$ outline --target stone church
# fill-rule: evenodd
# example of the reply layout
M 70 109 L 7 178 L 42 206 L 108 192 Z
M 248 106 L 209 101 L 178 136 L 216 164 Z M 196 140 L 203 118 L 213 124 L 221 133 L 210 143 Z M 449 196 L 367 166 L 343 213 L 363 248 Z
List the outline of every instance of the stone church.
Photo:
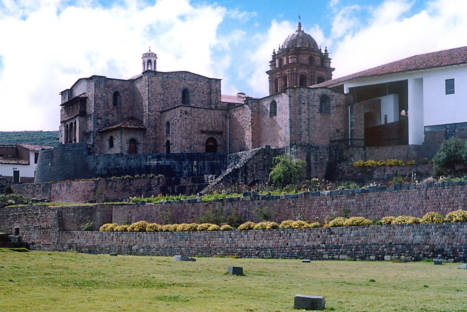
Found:
M 242 93 L 235 95 L 221 95 L 221 79 L 207 77 L 186 71 L 166 72 L 157 71 L 157 55 L 150 50 L 142 55 L 142 73 L 128 80 L 109 78 L 97 75 L 80 79 L 70 88 L 61 92 L 60 142 L 64 144 L 85 142 L 92 154 L 136 154 L 213 152 L 218 153 L 233 153 L 266 146 L 277 147 L 300 145 L 327 146 L 331 140 L 345 139 L 346 120 L 345 95 L 327 88 L 308 88 L 308 86 L 330 80 L 333 70 L 327 49 L 323 52 L 313 38 L 305 32 L 299 22 L 297 28 L 272 55 L 267 73 L 269 81 L 269 95 L 262 98 L 251 98 Z

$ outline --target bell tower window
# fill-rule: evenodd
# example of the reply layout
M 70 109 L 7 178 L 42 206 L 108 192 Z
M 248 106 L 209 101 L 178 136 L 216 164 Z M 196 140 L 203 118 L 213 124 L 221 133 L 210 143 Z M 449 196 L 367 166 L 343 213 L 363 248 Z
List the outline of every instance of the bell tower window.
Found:
M 113 106 L 117 106 L 121 105 L 121 95 L 119 91 L 115 91 L 113 94 L 112 101 Z
M 190 99 L 189 90 L 186 88 L 185 87 L 182 91 L 182 104 L 185 105 L 190 105 Z

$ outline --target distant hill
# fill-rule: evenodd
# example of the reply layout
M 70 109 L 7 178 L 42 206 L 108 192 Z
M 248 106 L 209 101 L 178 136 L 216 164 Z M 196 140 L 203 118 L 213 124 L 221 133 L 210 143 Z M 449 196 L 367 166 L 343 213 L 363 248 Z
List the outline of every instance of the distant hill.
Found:
M 4 132 L 0 131 L 0 145 L 13 145 L 17 143 L 22 143 L 27 144 L 38 145 L 57 146 L 59 143 L 58 139 L 59 135 L 59 131 L 20 131 Z

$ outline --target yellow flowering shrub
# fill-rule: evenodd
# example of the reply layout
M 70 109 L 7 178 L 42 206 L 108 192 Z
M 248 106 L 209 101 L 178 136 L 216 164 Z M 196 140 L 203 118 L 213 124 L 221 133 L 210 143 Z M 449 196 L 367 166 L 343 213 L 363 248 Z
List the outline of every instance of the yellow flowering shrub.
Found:
M 460 210 L 453 211 L 447 214 L 444 221 L 453 223 L 456 222 L 467 222 L 467 210 L 458 209 Z
M 164 232 L 175 232 L 177 230 L 177 226 L 179 225 L 176 224 L 165 224 L 167 225 L 162 225 L 161 227 L 161 231 Z
M 254 229 L 255 223 L 250 221 L 248 221 L 244 223 L 240 225 L 239 225 L 237 229 L 240 230 L 250 230 Z
M 309 224 L 305 221 L 301 220 L 297 220 L 292 223 L 292 227 L 295 229 L 299 229 L 308 228 L 309 226 Z
M 132 224 L 128 227 L 128 231 L 131 232 L 146 232 L 146 230 L 148 223 L 145 221 L 139 221 Z
M 409 217 L 409 220 L 408 218 L 407 224 L 419 224 L 421 220 L 419 219 L 421 218 L 413 217 Z
M 116 227 L 115 230 L 117 232 L 128 232 L 129 225 L 120 225 Z
M 387 217 L 383 217 L 381 220 L 381 224 L 385 225 L 390 224 L 392 224 L 394 222 L 395 218 L 396 217 L 390 216 L 385 216 Z
M 328 224 L 329 227 L 337 227 L 344 226 L 346 219 L 345 217 L 336 217 L 335 219 L 331 220 Z
M 118 226 L 118 224 L 114 223 L 105 223 L 107 224 L 103 224 L 99 229 L 100 232 L 114 232 L 115 230 Z
M 409 224 L 409 222 L 410 216 L 406 216 L 402 215 L 404 216 L 399 216 L 394 219 L 392 223 L 393 224 Z
M 232 231 L 233 229 L 233 227 L 227 224 L 225 224 L 221 226 L 220 229 L 222 231 Z
M 293 228 L 293 225 L 294 221 L 292 220 L 285 220 L 283 221 L 282 221 L 279 227 L 282 229 L 286 229 Z
M 220 230 L 220 227 L 217 225 L 216 224 L 212 224 L 207 230 L 210 231 L 216 231 Z
M 210 223 L 201 223 L 203 224 L 199 224 L 197 227 L 197 230 L 200 231 L 207 231 L 211 225 L 214 225 Z
M 444 221 L 444 217 L 442 215 L 435 212 L 428 212 L 421 218 L 420 222 L 423 223 L 441 223 Z
M 353 164 L 354 167 L 363 167 L 365 164 L 366 163 L 362 160 L 357 160 L 359 161 L 355 161 Z
M 321 224 L 318 222 L 313 222 L 309 224 L 309 227 L 312 228 L 316 228 L 321 227 Z
M 353 217 L 346 219 L 344 222 L 344 226 L 361 226 L 372 225 L 372 221 L 367 219 L 363 217 Z

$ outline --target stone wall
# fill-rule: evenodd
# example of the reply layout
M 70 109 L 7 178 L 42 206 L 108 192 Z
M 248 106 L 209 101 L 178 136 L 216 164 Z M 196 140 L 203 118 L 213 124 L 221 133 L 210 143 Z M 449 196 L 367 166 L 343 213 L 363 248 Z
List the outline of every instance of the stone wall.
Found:
M 35 182 L 44 182 L 99 177 L 106 177 L 141 174 L 162 174 L 167 177 L 182 177 L 212 175 L 219 175 L 226 166 L 226 155 L 218 153 L 185 153 L 138 155 L 105 154 L 101 155 L 89 155 L 86 145 L 82 142 L 77 144 L 70 144 L 60 145 L 54 149 L 41 151 L 39 158 Z
M 105 253 L 116 252 L 120 254 L 171 256 L 178 254 L 190 256 L 226 256 L 286 258 L 335 259 L 387 260 L 391 259 L 418 260 L 425 258 L 434 258 L 439 256 L 456 261 L 467 261 L 467 223 L 460 224 L 436 224 L 400 225 L 335 228 L 270 230 L 218 232 L 135 233 L 108 233 L 69 231 L 60 233 L 56 247 L 60 250 L 73 250 L 90 253 Z
M 63 181 L 48 183 L 15 184 L 11 185 L 14 193 L 22 195 L 29 198 L 35 198 L 42 199 L 54 202 L 107 202 L 126 201 L 131 197 L 135 196 L 144 197 L 156 196 L 160 194 L 193 194 L 201 191 L 208 184 L 203 177 L 173 178 L 166 178 L 163 176 L 156 176 L 152 177 L 128 177 L 102 178 L 83 180 Z

